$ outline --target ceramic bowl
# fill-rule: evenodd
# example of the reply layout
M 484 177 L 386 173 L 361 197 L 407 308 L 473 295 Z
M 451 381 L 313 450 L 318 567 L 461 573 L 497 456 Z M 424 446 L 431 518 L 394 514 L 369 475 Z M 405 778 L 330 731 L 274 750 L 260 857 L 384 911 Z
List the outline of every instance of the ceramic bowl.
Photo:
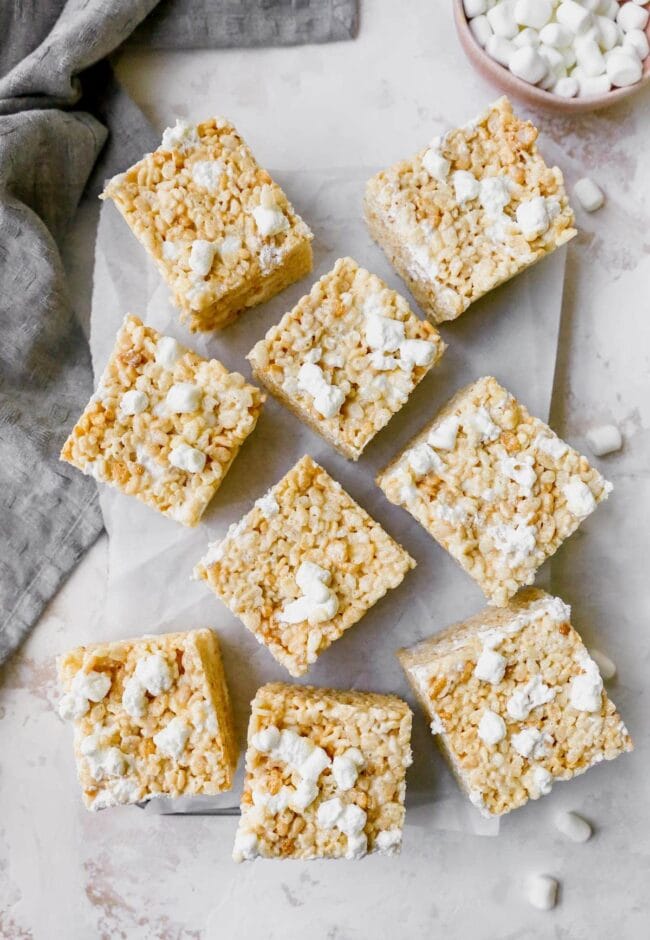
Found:
M 524 103 L 529 106 L 560 114 L 575 114 L 598 110 L 611 106 L 635 95 L 650 84 L 650 55 L 644 62 L 644 71 L 642 79 L 636 84 L 622 88 L 614 89 L 603 95 L 566 99 L 524 81 L 515 76 L 505 67 L 491 58 L 475 39 L 469 27 L 462 0 L 453 0 L 455 23 L 462 48 L 470 61 L 482 77 L 507 95 Z M 650 38 L 650 22 L 646 31 Z

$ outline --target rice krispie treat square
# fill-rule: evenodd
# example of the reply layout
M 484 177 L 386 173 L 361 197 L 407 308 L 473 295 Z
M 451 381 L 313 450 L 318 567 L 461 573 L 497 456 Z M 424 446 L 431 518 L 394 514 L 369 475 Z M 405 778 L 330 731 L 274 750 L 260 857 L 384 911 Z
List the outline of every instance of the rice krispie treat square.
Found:
M 628 731 L 604 689 L 599 670 L 570 621 L 570 608 L 559 599 L 536 589 L 525 589 L 504 609 L 488 608 L 409 649 L 400 650 L 397 655 L 431 724 L 431 728 L 462 789 L 485 816 L 499 816 L 550 792 L 555 780 L 568 780 L 603 760 L 610 760 L 633 747 Z
M 492 377 L 485 377 L 460 390 L 435 417 L 377 477 L 377 482 L 391 502 L 408 510 L 478 583 L 491 604 L 503 607 L 521 586 L 533 583 L 538 568 L 608 495 L 612 487 L 586 459 L 559 438 L 545 423 L 534 417 Z
M 73 723 L 75 757 L 85 805 L 93 811 L 117 804 L 137 803 L 155 797 L 172 797 L 219 793 L 231 788 L 238 756 L 230 704 L 216 633 L 208 628 L 193 631 L 96 644 L 71 651 L 58 659 L 59 681 L 65 693 L 59 705 L 59 715 Z
M 547 166 L 536 148 L 537 128 L 514 115 L 509 101 L 502 97 L 471 122 L 435 139 L 411 159 L 402 161 L 372 178 L 366 186 L 365 215 L 372 237 L 377 241 L 424 311 L 435 323 L 457 318 L 477 299 L 577 235 L 560 168 Z
M 398 586 L 407 572 L 416 563 L 309 455 L 304 457 L 235 525 L 231 526 L 223 540 L 213 543 L 196 569 L 197 577 L 202 578 L 240 620 L 286 669 L 295 677 L 305 674 L 318 656 L 369 610 L 388 590 Z
M 294 413 L 349 459 L 356 460 L 373 437 L 405 403 L 415 387 L 438 360 L 446 347 L 433 327 L 415 316 L 404 298 L 350 258 L 342 258 L 255 347 L 248 356 L 254 375 Z
M 246 383 L 242 375 L 229 372 L 220 362 L 203 358 L 129 314 L 117 334 L 115 346 L 94 394 L 61 451 L 62 460 L 136 498 L 188 527 L 195 526 L 226 475 L 243 442 L 254 429 L 266 396 L 257 388 Z
M 395 696 L 351 691 L 339 691 L 274 683 L 263 686 L 254 698 L 249 725 L 245 783 L 241 801 L 241 816 L 232 857 L 239 862 L 257 857 L 310 859 L 335 858 L 358 859 L 370 853 L 398 854 L 402 843 L 406 770 L 411 763 L 410 739 L 412 715 L 407 704 Z
M 160 147 L 125 172 L 108 181 L 102 197 L 112 199 L 138 239 L 156 263 L 191 331 L 206 331 L 224 327 L 246 308 L 262 303 L 312 270 L 311 232 L 292 207 L 284 193 L 265 170 L 261 168 L 233 125 L 219 117 L 194 125 L 181 121 L 164 132 Z

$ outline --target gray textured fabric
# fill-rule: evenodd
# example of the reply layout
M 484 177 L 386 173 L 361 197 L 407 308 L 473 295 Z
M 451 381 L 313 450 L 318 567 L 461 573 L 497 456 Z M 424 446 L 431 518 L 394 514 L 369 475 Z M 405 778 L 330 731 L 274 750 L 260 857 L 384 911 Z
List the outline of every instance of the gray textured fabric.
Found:
M 161 0 L 161 2 L 129 39 L 129 43 L 160 49 L 184 49 L 245 47 L 327 42 L 354 38 L 358 28 L 358 0 Z
M 87 344 L 72 311 L 59 250 L 84 190 L 95 196 L 104 178 L 132 163 L 158 142 L 140 111 L 119 88 L 103 59 L 121 44 L 156 4 L 156 0 L 0 0 L 0 320 L 0 528 L 4 545 L 0 557 L 0 664 L 18 646 L 55 592 L 103 528 L 94 482 L 57 460 L 60 447 L 91 393 L 91 369 Z M 140 33 L 140 41 L 163 47 L 280 44 L 350 38 L 356 31 L 357 0 L 174 0 Z
M 104 125 L 86 109 L 92 98 L 81 100 L 87 82 L 93 88 L 92 105 L 96 113 L 119 118 L 110 122 L 122 131 L 106 153 L 119 149 L 123 161 L 146 150 L 146 122 L 115 90 L 105 69 L 88 69 L 120 44 L 157 0 L 76 0 L 66 3 L 58 20 L 53 24 L 52 3 L 15 0 L 1 5 L 0 90 L 0 314 L 3 334 L 0 343 L 0 516 L 3 544 L 0 560 L 0 663 L 15 649 L 72 568 L 103 528 L 94 482 L 57 461 L 59 449 L 92 390 L 88 347 L 69 303 L 59 248 L 108 134 Z M 137 129 L 138 147 L 129 146 Z

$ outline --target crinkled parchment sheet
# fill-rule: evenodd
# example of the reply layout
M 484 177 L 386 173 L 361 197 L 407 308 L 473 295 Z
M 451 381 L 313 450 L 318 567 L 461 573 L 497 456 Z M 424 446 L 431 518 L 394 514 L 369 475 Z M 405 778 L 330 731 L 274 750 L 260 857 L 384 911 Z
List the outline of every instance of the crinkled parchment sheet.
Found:
M 355 464 L 346 461 L 270 396 L 254 433 L 245 444 L 198 529 L 189 530 L 105 486 L 99 489 L 109 541 L 109 578 L 104 631 L 105 639 L 210 625 L 219 631 L 242 751 L 250 702 L 261 683 L 289 679 L 288 674 L 204 585 L 190 580 L 192 569 L 205 550 L 305 453 L 311 454 L 419 563 L 403 582 L 322 655 L 303 682 L 316 685 L 396 693 L 410 700 L 415 712 L 413 740 L 414 763 L 408 774 L 409 820 L 432 814 L 437 827 L 490 835 L 498 832 L 498 820 L 483 820 L 459 790 L 437 750 L 394 655 L 396 648 L 411 644 L 480 609 L 485 601 L 475 584 L 405 511 L 390 505 L 373 481 L 376 473 L 460 386 L 482 375 L 493 374 L 540 418 L 548 415 L 552 391 L 565 264 L 564 248 L 471 307 L 459 320 L 440 329 L 449 347 L 441 362 L 418 387 L 408 403 Z M 294 205 L 314 231 L 315 273 L 263 306 L 244 313 L 236 324 L 215 335 L 190 335 L 180 323 L 164 284 L 112 204 L 103 205 L 97 240 L 91 320 L 91 345 L 96 375 L 103 369 L 123 316 L 129 311 L 205 356 L 214 357 L 250 378 L 246 353 L 340 256 L 349 255 L 408 296 L 405 288 L 367 232 L 362 216 L 363 185 L 375 170 L 352 168 L 343 170 L 289 172 L 276 176 Z M 241 762 L 233 791 L 220 797 L 153 801 L 148 812 L 236 812 L 242 780 Z

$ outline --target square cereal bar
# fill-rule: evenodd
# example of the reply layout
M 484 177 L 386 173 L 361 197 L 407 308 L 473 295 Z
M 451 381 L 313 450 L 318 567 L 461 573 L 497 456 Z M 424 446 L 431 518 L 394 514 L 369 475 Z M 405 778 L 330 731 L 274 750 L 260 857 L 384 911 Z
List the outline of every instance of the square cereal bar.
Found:
M 235 525 L 230 528 L 224 539 L 212 545 L 195 571 L 281 664 L 294 676 L 303 676 L 321 653 L 353 625 L 390 589 L 398 586 L 415 561 L 317 464 L 306 455 Z
M 377 481 L 390 501 L 407 509 L 477 582 L 492 605 L 504 606 L 521 586 L 531 584 L 540 566 L 610 493 L 612 486 L 582 456 L 557 437 L 546 424 L 534 417 L 492 377 L 483 378 L 460 390 L 437 415 L 378 476 Z
M 195 526 L 224 478 L 244 441 L 255 427 L 265 396 L 256 387 L 249 385 L 239 373 L 230 373 L 216 360 L 206 360 L 132 316 L 127 316 L 116 338 L 116 344 L 95 392 L 64 446 L 60 458 L 100 481 L 108 483 L 187 526 Z
M 351 691 L 339 691 L 274 683 L 260 687 L 253 702 L 249 725 L 245 783 L 241 801 L 241 816 L 232 857 L 239 862 L 257 857 L 310 859 L 321 858 L 341 858 L 358 859 L 371 852 L 396 854 L 401 847 L 407 769 L 411 762 L 410 742 L 412 715 L 407 704 L 395 696 Z
M 399 650 L 398 657 L 431 724 L 431 728 L 462 789 L 485 816 L 501 815 L 550 792 L 554 780 L 568 780 L 603 760 L 610 760 L 633 748 L 631 738 L 605 691 L 598 668 L 570 623 L 570 608 L 560 600 L 537 589 L 525 589 L 504 609 L 488 608 L 409 649 Z
M 415 387 L 442 355 L 445 345 L 431 325 L 416 318 L 405 299 L 389 288 L 380 278 L 361 268 L 350 258 L 342 258 L 313 287 L 253 349 L 248 357 L 255 377 L 301 419 L 349 459 L 357 460 L 368 443 L 402 406 Z
M 547 167 L 536 146 L 537 130 L 530 122 L 515 117 L 508 99 L 500 98 L 472 122 L 431 141 L 429 147 L 373 177 L 366 186 L 365 215 L 372 237 L 378 242 L 426 314 L 435 322 L 455 319 L 477 299 L 568 241 L 576 234 L 573 213 L 568 202 L 560 169 Z
M 154 797 L 171 797 L 219 793 L 231 788 L 238 755 L 226 683 L 216 634 L 208 628 L 194 631 L 97 644 L 78 648 L 58 658 L 59 681 L 65 693 L 58 708 L 62 718 L 73 721 L 77 770 L 87 808 L 94 810 L 117 804 L 141 802 Z
M 260 166 L 231 123 L 217 117 L 194 126 L 181 121 L 165 131 L 159 148 L 123 173 L 108 182 L 102 198 L 111 198 L 156 264 L 172 292 L 173 299 L 193 332 L 217 329 L 229 324 L 242 310 L 264 302 L 312 270 L 311 232 L 294 210 L 281 189 Z

